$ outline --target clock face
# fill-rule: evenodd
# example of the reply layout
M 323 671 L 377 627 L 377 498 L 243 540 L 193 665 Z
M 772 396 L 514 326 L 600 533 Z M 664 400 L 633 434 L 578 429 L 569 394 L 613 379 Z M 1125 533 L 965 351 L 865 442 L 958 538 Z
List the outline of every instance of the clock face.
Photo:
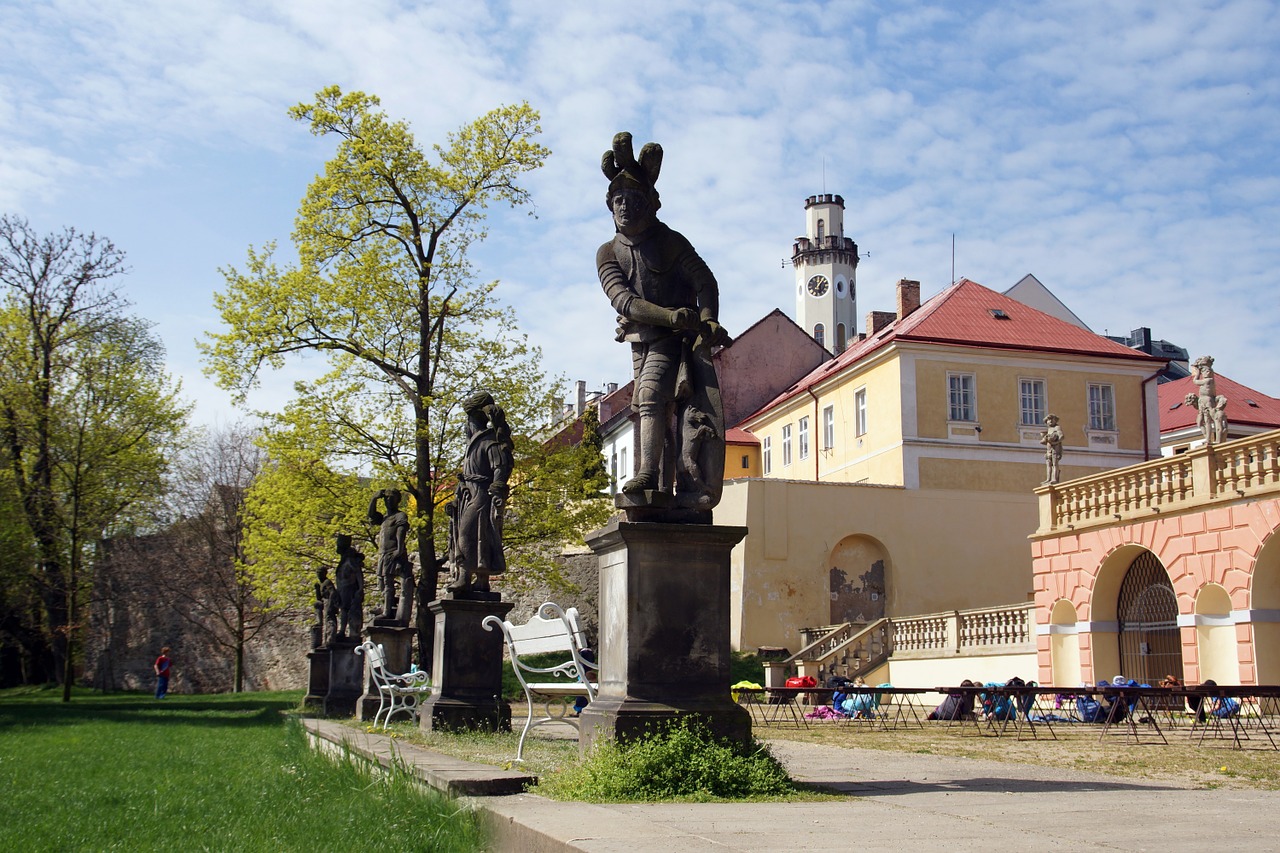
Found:
M 816 297 L 822 296 L 827 292 L 829 285 L 828 279 L 822 275 L 815 275 L 809 280 L 807 285 L 809 293 Z

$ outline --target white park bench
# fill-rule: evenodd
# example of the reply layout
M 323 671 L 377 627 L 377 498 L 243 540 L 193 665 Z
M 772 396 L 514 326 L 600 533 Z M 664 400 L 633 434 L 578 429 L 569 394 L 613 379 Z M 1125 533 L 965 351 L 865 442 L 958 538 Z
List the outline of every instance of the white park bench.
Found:
M 564 610 L 551 601 L 543 604 L 527 623 L 518 626 L 489 615 L 481 623 L 487 631 L 499 627 L 503 632 L 514 672 L 524 691 L 529 711 L 519 742 L 516 760 L 523 761 L 522 753 L 526 737 L 533 728 L 552 722 L 563 722 L 578 728 L 578 722 L 567 715 L 575 699 L 585 697 L 589 702 L 594 700 L 596 688 L 590 675 L 598 668 L 595 663 L 584 658 L 582 652 L 587 645 L 576 608 Z M 528 656 L 563 652 L 563 659 L 549 666 L 533 666 L 524 658 Z M 541 718 L 535 719 L 535 700 L 541 700 L 545 713 Z
M 363 654 L 367 660 L 370 676 L 379 693 L 380 704 L 372 723 L 376 726 L 380 718 L 385 731 L 392 716 L 402 711 L 409 713 L 411 721 L 416 721 L 418 714 L 418 701 L 420 696 L 431 691 L 429 673 L 422 671 L 396 675 L 387 671 L 385 650 L 382 645 L 366 641 L 354 650 L 356 654 Z

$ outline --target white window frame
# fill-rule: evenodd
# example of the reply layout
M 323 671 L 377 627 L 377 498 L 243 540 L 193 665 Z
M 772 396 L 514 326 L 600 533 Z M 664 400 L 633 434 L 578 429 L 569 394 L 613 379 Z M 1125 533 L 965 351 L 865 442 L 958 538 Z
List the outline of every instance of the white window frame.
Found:
M 801 460 L 809 458 L 809 419 L 807 415 L 799 419 L 798 434 L 798 455 Z
M 813 336 L 814 340 L 821 346 L 825 347 L 825 327 L 823 323 L 817 323 L 814 327 Z
M 785 424 L 782 428 L 781 444 L 782 446 L 782 466 L 785 468 L 792 464 L 792 424 Z
M 1048 412 L 1047 403 L 1047 384 L 1044 379 L 1034 378 L 1019 378 L 1018 393 L 1020 417 L 1018 422 L 1022 426 L 1041 426 Z M 1032 405 L 1028 406 L 1030 400 Z
M 1089 429 L 1093 431 L 1106 432 L 1117 432 L 1114 386 L 1110 383 L 1088 383 L 1087 390 L 1087 403 L 1089 418 Z M 1095 391 L 1099 392 L 1095 400 Z
M 968 372 L 947 372 L 948 392 L 948 421 L 955 423 L 976 423 L 978 419 L 977 408 L 976 374 Z
M 854 396 L 855 422 L 855 436 L 860 437 L 867 434 L 868 427 L 867 388 L 864 386 L 855 391 Z
M 834 405 L 832 404 L 823 408 L 823 432 L 824 450 L 832 450 L 834 446 L 835 432 Z
M 771 473 L 772 469 L 772 443 L 771 436 L 764 436 L 762 440 L 762 468 L 763 474 L 767 475 Z

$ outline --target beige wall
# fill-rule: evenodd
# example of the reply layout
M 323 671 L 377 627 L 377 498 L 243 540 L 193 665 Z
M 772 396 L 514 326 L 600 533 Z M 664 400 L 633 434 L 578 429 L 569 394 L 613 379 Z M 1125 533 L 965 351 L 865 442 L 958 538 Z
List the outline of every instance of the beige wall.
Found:
M 1036 652 L 1016 654 L 901 660 L 891 658 L 888 663 L 889 681 L 896 687 L 930 687 L 959 685 L 965 678 L 977 683 L 996 682 L 1002 684 L 1015 675 L 1029 681 L 1037 679 L 1038 663 Z M 939 703 L 943 697 L 939 695 L 932 700 Z M 926 703 L 931 700 L 927 697 L 921 700 Z
M 828 624 L 830 612 L 830 556 L 839 543 L 849 536 L 860 535 L 881 545 L 884 555 L 888 617 L 1015 603 L 1028 600 L 1032 590 L 1030 552 L 1026 538 L 1035 528 L 1038 516 L 1035 496 L 991 492 L 977 496 L 971 491 L 918 491 L 886 486 L 801 482 L 764 478 L 726 483 L 723 499 L 715 511 L 715 524 L 747 525 L 748 536 L 733 552 L 731 574 L 733 647 L 748 650 L 765 644 L 799 650 L 799 628 Z

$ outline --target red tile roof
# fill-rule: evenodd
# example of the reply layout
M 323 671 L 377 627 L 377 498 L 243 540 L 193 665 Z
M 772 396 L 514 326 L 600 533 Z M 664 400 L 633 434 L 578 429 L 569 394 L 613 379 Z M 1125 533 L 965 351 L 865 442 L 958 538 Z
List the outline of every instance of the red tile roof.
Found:
M 725 438 L 726 444 L 743 445 L 759 445 L 760 441 L 755 435 L 745 430 L 735 427 L 726 430 Z
M 1249 388 L 1221 374 L 1216 374 L 1215 381 L 1217 394 L 1227 397 L 1226 415 L 1229 424 L 1244 424 L 1267 427 L 1280 427 L 1280 400 Z M 1188 428 L 1196 425 L 1197 415 L 1195 407 L 1186 405 L 1184 401 L 1187 394 L 1198 394 L 1198 388 L 1189 376 L 1157 386 L 1160 415 L 1160 429 L 1162 433 Z
M 1033 308 L 963 277 L 928 300 L 905 318 L 897 320 L 877 333 L 853 344 L 843 353 L 817 368 L 756 412 L 752 417 L 805 391 L 821 381 L 895 341 L 919 342 L 970 347 L 1086 355 L 1151 362 L 1152 369 L 1165 361 L 1130 348 Z

